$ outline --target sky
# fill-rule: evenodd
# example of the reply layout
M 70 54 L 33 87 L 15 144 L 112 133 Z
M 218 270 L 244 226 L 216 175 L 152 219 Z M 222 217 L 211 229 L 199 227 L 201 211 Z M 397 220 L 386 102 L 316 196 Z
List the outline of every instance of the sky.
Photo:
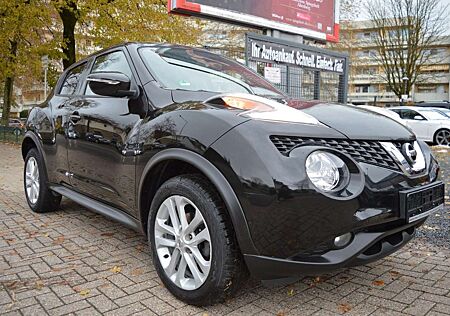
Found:
M 368 19 L 368 16 L 366 16 L 366 13 L 363 7 L 361 11 L 361 13 L 362 13 L 358 19 L 359 20 L 364 20 Z M 447 31 L 447 35 L 450 35 L 450 16 L 448 16 L 447 20 L 448 18 L 447 24 L 448 26 Z M 440 0 L 440 4 L 441 3 L 444 5 L 448 5 L 450 8 L 450 0 Z M 365 1 L 369 1 L 371 0 L 367 0 Z

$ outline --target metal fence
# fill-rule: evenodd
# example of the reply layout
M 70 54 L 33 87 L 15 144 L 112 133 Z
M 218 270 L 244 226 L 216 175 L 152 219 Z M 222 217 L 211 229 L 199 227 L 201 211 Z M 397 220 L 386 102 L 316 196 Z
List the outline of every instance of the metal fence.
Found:
M 15 143 L 19 144 L 22 142 L 24 134 L 24 129 L 16 127 L 14 127 L 4 126 L 0 125 L 0 142 Z

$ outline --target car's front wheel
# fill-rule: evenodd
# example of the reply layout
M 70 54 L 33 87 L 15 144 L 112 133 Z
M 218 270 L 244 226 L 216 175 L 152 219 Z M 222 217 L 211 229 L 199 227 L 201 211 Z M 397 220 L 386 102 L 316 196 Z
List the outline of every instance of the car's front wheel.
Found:
M 24 178 L 24 185 L 25 195 L 29 206 L 34 212 L 39 213 L 47 212 L 57 210 L 61 201 L 61 195 L 54 193 L 49 188 L 45 169 L 43 159 L 36 148 L 33 148 L 29 150 L 25 159 Z
M 439 129 L 435 134 L 434 139 L 435 143 L 439 145 L 450 146 L 450 130 L 446 129 Z
M 148 224 L 148 236 L 151 244 L 154 264 L 161 279 L 170 292 L 187 303 L 200 306 L 212 304 L 224 300 L 236 291 L 247 274 L 237 243 L 231 222 L 222 201 L 210 183 L 201 176 L 193 175 L 184 175 L 171 178 L 161 186 L 155 196 L 151 205 Z

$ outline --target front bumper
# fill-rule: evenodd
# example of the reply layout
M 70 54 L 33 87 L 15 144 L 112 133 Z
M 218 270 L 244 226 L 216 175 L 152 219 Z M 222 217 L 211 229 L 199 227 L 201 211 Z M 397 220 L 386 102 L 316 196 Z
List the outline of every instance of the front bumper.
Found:
M 352 142 L 331 129 L 320 126 L 313 127 L 296 124 L 272 124 L 255 121 L 251 121 L 240 125 L 224 135 L 211 146 L 209 159 L 216 165 L 227 178 L 236 193 L 244 211 L 254 248 L 243 253 L 261 258 L 291 258 L 300 254 L 305 257 L 326 253 L 334 249 L 334 238 L 350 232 L 357 234 L 364 232 L 384 231 L 407 224 L 409 219 L 401 206 L 401 192 L 406 192 L 411 189 L 419 188 L 437 181 L 431 177 L 432 159 L 431 153 L 424 143 L 422 148 L 428 169 L 413 177 L 407 175 L 399 169 L 397 165 L 384 167 L 380 165 L 383 159 L 375 148 L 377 140 L 370 144 L 359 141 L 351 148 L 344 144 Z M 306 175 L 305 161 L 310 153 L 316 150 L 330 151 L 348 163 L 351 174 L 349 185 L 341 192 L 327 194 L 316 189 Z M 270 135 L 301 135 L 304 139 L 318 139 L 317 134 L 321 136 L 319 140 L 296 147 L 287 155 L 283 154 Z M 322 145 L 322 138 L 330 143 L 343 144 L 345 151 L 338 148 Z M 355 152 L 367 158 L 363 161 L 356 161 Z
M 253 276 L 258 279 L 265 281 L 269 280 L 273 282 L 278 279 L 286 279 L 294 277 L 323 274 L 337 269 L 366 264 L 377 260 L 396 252 L 413 238 L 417 229 L 425 222 L 425 218 L 421 220 L 381 232 L 360 232 L 354 235 L 352 242 L 344 248 L 329 251 L 320 255 L 310 256 L 295 256 L 285 259 L 254 255 L 244 255 L 246 263 Z M 437 207 L 435 211 L 440 210 Z

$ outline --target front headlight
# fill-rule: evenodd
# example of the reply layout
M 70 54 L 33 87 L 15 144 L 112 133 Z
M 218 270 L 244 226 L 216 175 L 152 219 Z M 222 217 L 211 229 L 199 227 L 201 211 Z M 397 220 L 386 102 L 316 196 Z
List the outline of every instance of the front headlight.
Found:
M 227 94 L 215 96 L 205 101 L 205 103 L 220 105 L 233 109 L 237 109 L 244 110 L 237 115 L 244 116 L 257 120 L 261 120 L 275 122 L 279 122 L 298 123 L 314 125 L 320 125 L 320 122 L 315 118 L 302 111 L 263 97 L 249 94 L 236 93 L 234 94 Z
M 319 189 L 326 192 L 331 192 L 344 185 L 348 182 L 349 176 L 349 171 L 347 166 L 343 160 L 331 153 L 323 151 L 315 151 L 308 156 L 306 160 L 306 172 L 311 182 Z

